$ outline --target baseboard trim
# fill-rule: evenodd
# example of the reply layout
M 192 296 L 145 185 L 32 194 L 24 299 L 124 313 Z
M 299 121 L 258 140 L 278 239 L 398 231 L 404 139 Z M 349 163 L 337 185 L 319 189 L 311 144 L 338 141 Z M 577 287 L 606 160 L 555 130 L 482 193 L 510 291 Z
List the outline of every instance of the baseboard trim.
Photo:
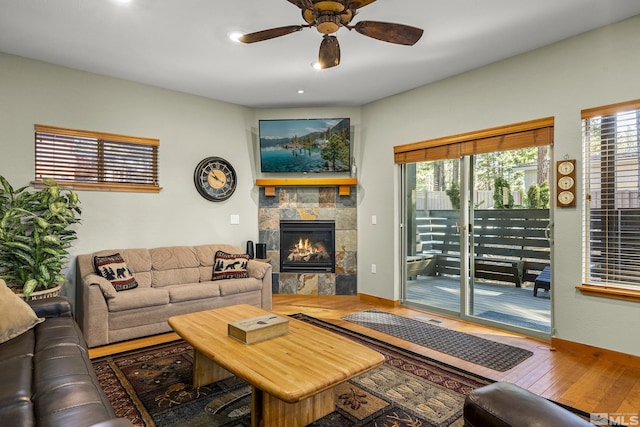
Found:
M 579 355 L 587 355 L 592 357 L 605 359 L 629 366 L 640 368 L 640 357 L 633 355 L 597 347 L 585 344 L 570 341 L 553 337 L 551 339 L 551 347 L 560 351 L 573 353 Z
M 395 308 L 400 306 L 400 300 L 392 300 L 380 297 L 362 293 L 358 293 L 359 299 L 365 302 L 373 303 L 387 307 L 391 307 Z

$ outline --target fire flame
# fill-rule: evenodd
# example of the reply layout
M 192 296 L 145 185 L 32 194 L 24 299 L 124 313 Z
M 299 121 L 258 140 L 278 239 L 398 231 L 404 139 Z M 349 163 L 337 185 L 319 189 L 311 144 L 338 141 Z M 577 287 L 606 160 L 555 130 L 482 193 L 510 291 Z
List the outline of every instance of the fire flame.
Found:
M 294 246 L 294 250 L 292 252 L 297 255 L 302 255 L 302 256 L 311 254 L 319 252 L 317 251 L 319 250 L 315 248 L 310 244 L 309 239 L 304 239 L 300 238 L 299 242 Z

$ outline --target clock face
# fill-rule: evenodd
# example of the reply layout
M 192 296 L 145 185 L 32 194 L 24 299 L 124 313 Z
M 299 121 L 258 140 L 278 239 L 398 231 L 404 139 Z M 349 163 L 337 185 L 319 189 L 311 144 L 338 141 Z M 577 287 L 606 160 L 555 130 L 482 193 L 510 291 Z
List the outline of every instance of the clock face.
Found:
M 565 177 L 561 177 L 558 181 L 558 187 L 563 190 L 567 190 L 574 186 L 574 180 L 573 178 L 568 176 L 563 176 Z
M 563 161 L 565 162 L 561 162 L 558 166 L 558 172 L 563 175 L 567 175 L 574 171 L 574 165 L 573 163 L 568 161 Z
M 236 188 L 237 182 L 236 173 L 229 162 L 219 157 L 208 157 L 201 161 L 197 166 L 194 172 L 194 183 L 199 193 L 206 199 L 212 201 L 222 201 L 227 199 L 232 195 Z
M 573 193 L 569 191 L 563 191 L 559 193 L 558 197 L 558 201 L 561 203 L 566 205 L 572 203 L 575 197 Z

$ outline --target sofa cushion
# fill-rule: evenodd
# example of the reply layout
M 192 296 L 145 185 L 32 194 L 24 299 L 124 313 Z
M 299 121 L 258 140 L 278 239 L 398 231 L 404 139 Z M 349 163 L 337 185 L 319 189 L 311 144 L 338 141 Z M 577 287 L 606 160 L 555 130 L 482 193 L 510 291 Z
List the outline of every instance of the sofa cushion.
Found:
M 117 291 L 122 291 L 137 288 L 138 284 L 133 274 L 119 252 L 114 254 L 102 256 L 94 256 L 94 262 L 95 272 L 110 282 Z
M 179 285 L 185 283 L 193 283 L 199 281 L 199 272 L 198 268 L 184 268 L 178 269 L 156 271 L 152 271 L 152 287 L 162 287 L 175 285 Z
M 121 292 L 114 298 L 107 300 L 108 310 L 114 312 L 146 307 L 164 305 L 169 304 L 169 295 L 167 289 L 157 288 L 138 288 L 129 292 Z
M 249 260 L 249 255 L 245 254 L 232 254 L 222 251 L 217 251 L 215 255 L 212 280 L 237 279 L 241 279 L 248 278 L 246 267 Z
M 3 280 L 0 280 L 0 313 L 3 313 L 0 317 L 0 343 L 3 343 L 20 335 L 44 320 L 38 317 L 28 304 L 19 297 L 7 286 Z
M 199 282 L 199 262 L 193 248 L 184 246 L 177 246 L 175 247 L 163 247 L 150 250 L 152 265 L 152 287 L 158 287 L 171 286 L 186 283 Z
M 219 297 L 220 295 L 220 289 L 217 282 L 205 282 L 201 283 L 188 283 L 167 287 L 169 294 L 170 301 L 171 303 L 195 300 L 200 300 L 208 298 Z
M 186 268 L 190 267 L 195 268 L 199 266 L 199 262 L 193 248 L 185 246 L 177 246 L 173 247 L 162 247 L 149 250 L 151 254 L 152 270 L 166 270 Z
M 243 279 L 238 279 L 220 280 L 215 282 L 219 285 L 221 296 L 226 296 L 254 291 L 258 291 L 262 289 L 262 281 L 254 278 L 247 278 Z

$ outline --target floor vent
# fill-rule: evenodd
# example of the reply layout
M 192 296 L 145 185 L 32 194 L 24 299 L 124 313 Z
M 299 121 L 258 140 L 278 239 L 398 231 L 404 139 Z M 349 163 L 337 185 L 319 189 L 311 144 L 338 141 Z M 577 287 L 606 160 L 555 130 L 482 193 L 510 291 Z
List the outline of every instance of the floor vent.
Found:
M 439 324 L 443 323 L 442 321 L 434 319 L 422 317 L 421 316 L 417 316 L 416 319 L 427 322 Z

